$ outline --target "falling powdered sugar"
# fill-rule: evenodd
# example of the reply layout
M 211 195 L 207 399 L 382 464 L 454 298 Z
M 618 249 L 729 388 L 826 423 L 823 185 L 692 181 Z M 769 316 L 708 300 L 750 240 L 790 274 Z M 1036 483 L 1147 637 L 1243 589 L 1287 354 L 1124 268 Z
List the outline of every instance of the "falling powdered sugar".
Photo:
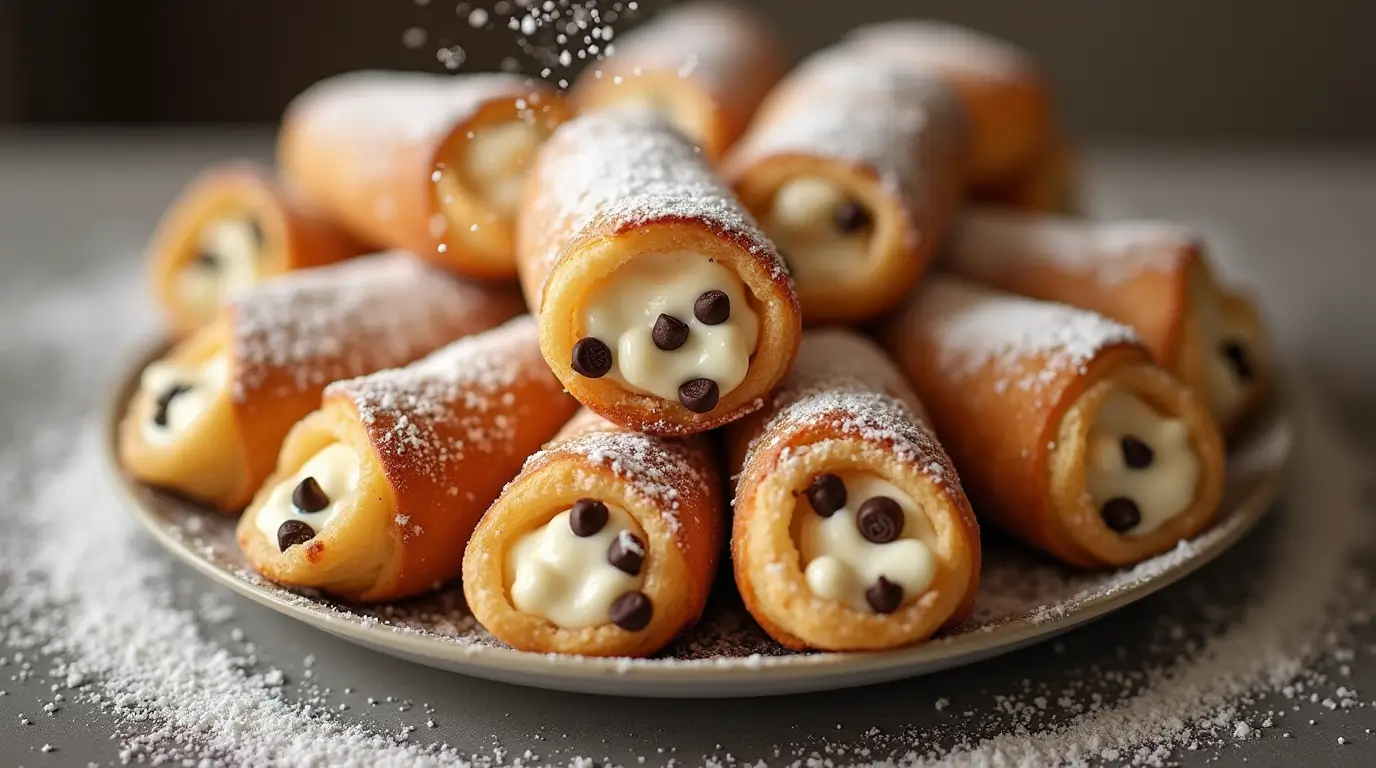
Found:
M 1171 273 L 1184 267 L 1199 250 L 1197 234 L 1183 226 L 1163 222 L 1141 221 L 1094 222 L 1047 215 L 1038 215 L 978 207 L 968 208 L 958 220 L 944 257 L 952 269 L 973 279 L 998 283 L 1010 276 L 1043 266 L 1091 276 L 1104 287 L 1117 286 L 1149 272 Z
M 700 82 L 705 92 L 729 97 L 739 84 L 733 81 L 761 57 L 774 55 L 773 51 L 761 50 L 771 38 L 771 33 L 760 28 L 760 23 L 755 16 L 727 3 L 697 2 L 668 9 L 652 20 L 622 35 L 616 45 L 614 54 L 593 68 L 593 77 L 600 79 L 629 78 L 669 74 L 682 79 Z

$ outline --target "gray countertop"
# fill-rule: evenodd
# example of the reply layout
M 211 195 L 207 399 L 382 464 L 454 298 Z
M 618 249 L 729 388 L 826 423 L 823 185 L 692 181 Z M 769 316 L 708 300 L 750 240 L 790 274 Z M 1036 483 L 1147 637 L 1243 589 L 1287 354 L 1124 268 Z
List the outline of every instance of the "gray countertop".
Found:
M 213 589 L 234 611 L 229 621 L 205 627 L 211 637 L 242 630 L 293 680 L 306 676 L 301 659 L 314 655 L 313 680 L 332 689 L 330 703 L 352 705 L 341 717 L 395 729 L 417 719 L 393 706 L 367 706 L 365 697 L 391 697 L 433 707 L 436 727 L 411 734 L 413 743 L 446 742 L 466 752 L 491 754 L 495 742 L 515 756 L 528 750 L 558 764 L 580 755 L 621 764 L 699 763 L 707 759 L 790 761 L 814 747 L 844 763 L 870 749 L 870 760 L 934 745 L 905 743 L 903 734 L 931 727 L 945 745 L 998 732 L 997 695 L 1024 686 L 1056 690 L 1092 667 L 1104 674 L 1142 669 L 1149 640 L 1165 615 L 1176 616 L 1187 632 L 1202 631 L 1220 618 L 1193 616 L 1194 592 L 1239 589 L 1247 570 L 1285 544 L 1275 524 L 1269 522 L 1221 560 L 1182 583 L 1056 642 L 938 675 L 866 689 L 756 700 L 655 702 L 543 692 L 444 674 L 365 651 L 222 591 L 179 567 L 169 587 L 194 602 L 199 592 Z M 1366 394 L 1376 382 L 1376 299 L 1376 149 L 1317 150 L 1106 147 L 1087 153 L 1088 195 L 1095 213 L 1185 219 L 1204 226 L 1225 272 L 1256 287 L 1288 367 L 1312 383 L 1368 449 L 1376 446 L 1358 427 L 1376 423 L 1376 403 Z M 79 271 L 121 262 L 140 270 L 139 253 L 163 207 L 198 168 L 215 158 L 267 154 L 262 133 L 0 135 L 0 301 L 23 304 L 24 286 L 55 285 Z M 43 675 L 17 681 L 14 665 L 0 668 L 0 763 L 33 766 L 118 762 L 117 724 L 107 713 L 76 701 L 48 717 L 40 709 L 52 696 Z M 120 339 L 78 383 L 51 387 L 51 376 L 75 376 L 58 358 L 24 347 L 22 322 L 16 339 L 0 342 L 0 451 L 27 441 L 53 413 L 85 410 L 100 401 L 103 384 L 143 338 Z M 1171 759 L 1186 765 L 1371 765 L 1376 754 L 1376 707 L 1335 712 L 1307 703 L 1293 716 L 1317 721 L 1284 739 L 1276 730 L 1217 749 L 1178 752 Z M 1354 647 L 1369 649 L 1350 664 L 1351 688 L 1376 691 L 1376 626 L 1352 627 Z M 0 657 L 13 656 L 0 631 Z M 147 540 L 147 557 L 165 557 Z M 21 727 L 21 712 L 35 721 Z M 1362 569 L 1376 576 L 1369 558 Z

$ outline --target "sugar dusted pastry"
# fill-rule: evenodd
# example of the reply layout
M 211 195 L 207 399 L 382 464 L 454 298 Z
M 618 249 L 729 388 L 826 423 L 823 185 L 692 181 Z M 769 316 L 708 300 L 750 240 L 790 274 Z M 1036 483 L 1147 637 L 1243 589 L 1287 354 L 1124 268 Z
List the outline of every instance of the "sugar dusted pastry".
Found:
M 382 246 L 406 249 L 453 270 L 472 277 L 499 279 L 514 277 L 513 225 L 527 168 L 550 131 L 567 116 L 567 109 L 554 90 L 514 75 L 481 73 L 453 75 L 368 71 L 330 77 L 305 91 L 287 108 L 277 150 L 285 179 L 360 238 Z
M 1032 55 L 1010 43 L 967 28 L 935 21 L 904 20 L 862 26 L 846 38 L 877 60 L 940 74 L 958 90 L 972 121 L 972 153 L 969 184 L 976 189 L 1004 184 L 1025 172 L 1051 143 L 1054 131 L 1049 87 Z
M 539 356 L 535 324 L 527 315 L 493 330 L 460 340 L 411 365 L 332 384 L 320 399 L 320 408 L 295 426 L 283 446 L 277 466 L 239 522 L 238 542 L 249 562 L 271 581 L 292 587 L 317 589 L 356 602 L 388 601 L 418 594 L 459 575 L 464 548 L 479 519 L 528 456 L 553 435 L 577 408 Z
M 690 3 L 666 11 L 652 21 L 612 41 L 613 56 L 590 66 L 577 82 L 572 99 L 584 111 L 612 107 L 647 108 L 659 114 L 701 146 L 704 155 L 712 162 L 719 160 L 745 129 L 753 111 L 788 66 L 783 47 L 772 28 L 742 5 L 708 1 Z
M 406 254 L 372 255 L 326 267 L 289 274 L 260 284 L 225 307 L 216 321 L 198 331 L 146 368 L 119 430 L 119 453 L 123 466 L 141 481 L 168 488 L 225 513 L 239 513 L 272 470 L 280 447 L 292 425 L 318 406 L 321 392 L 331 382 L 410 362 L 454 339 L 495 326 L 520 311 L 519 298 L 511 293 L 462 283 Z
M 972 208 L 961 217 L 946 256 L 950 268 L 968 277 L 1006 290 L 1093 310 L 1134 327 L 1159 364 L 1200 393 L 1218 424 L 1228 433 L 1262 403 L 1272 378 L 1267 340 L 1254 305 L 1242 295 L 1218 283 L 1209 270 L 1198 234 L 1183 226 L 1159 222 L 1128 221 L 1108 222 L 1023 214 L 994 208 Z
M 500 640 L 521 651 L 603 656 L 646 656 L 656 652 L 700 616 L 712 584 L 721 543 L 725 503 L 716 458 L 706 437 L 659 438 L 629 431 L 585 410 L 564 428 L 551 444 L 533 456 L 488 512 L 469 543 L 464 559 L 463 582 L 468 605 L 479 622 Z
M 222 304 L 269 276 L 330 263 L 361 253 L 366 249 L 317 212 L 311 210 L 277 184 L 267 172 L 247 162 L 231 162 L 208 168 L 184 191 L 166 214 L 151 244 L 149 253 L 153 291 L 166 315 L 174 335 L 181 337 L 215 320 Z
M 719 426 L 755 409 L 786 372 L 794 356 L 800 332 L 799 311 L 791 280 L 775 249 L 687 141 L 660 119 L 646 113 L 610 111 L 587 114 L 561 126 L 542 150 L 529 180 L 518 242 L 520 277 L 530 308 L 539 316 L 543 355 L 570 392 L 587 407 L 614 422 L 653 434 L 689 434 Z
M 724 164 L 725 176 L 783 254 L 795 281 L 807 323 L 864 321 L 883 313 L 906 295 L 930 262 L 962 197 L 967 149 L 966 118 L 956 95 L 938 77 L 889 66 L 842 46 L 821 52 L 804 62 L 770 94 L 749 131 Z
M 1150 354 L 1132 329 L 1094 313 L 990 290 L 951 276 L 931 277 L 881 331 L 881 338 L 922 398 L 981 515 L 1070 564 L 1086 567 L 1128 565 L 1169 549 L 1204 529 L 1215 518 L 1224 485 L 1224 445 L 1202 399 L 1151 362 Z
M 771 637 L 794 649 L 873 650 L 913 644 L 963 620 L 973 604 L 980 568 L 980 533 L 954 468 L 927 425 L 921 405 L 894 365 L 873 343 L 847 330 L 818 330 L 805 334 L 797 364 L 766 409 L 729 427 L 730 467 L 739 468 L 731 545 L 736 582 L 748 610 Z

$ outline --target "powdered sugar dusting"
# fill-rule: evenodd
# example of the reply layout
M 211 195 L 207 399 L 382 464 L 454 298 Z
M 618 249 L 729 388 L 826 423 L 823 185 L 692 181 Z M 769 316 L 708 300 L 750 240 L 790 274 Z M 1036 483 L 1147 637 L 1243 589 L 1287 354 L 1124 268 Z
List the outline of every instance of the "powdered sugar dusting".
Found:
M 594 68 L 594 77 L 637 76 L 652 73 L 671 72 L 682 78 L 704 82 L 706 93 L 729 94 L 734 84 L 732 78 L 740 75 L 760 54 L 760 39 L 769 39 L 770 33 L 761 27 L 756 18 L 742 9 L 723 2 L 696 2 L 669 9 L 651 21 L 623 35 L 616 41 L 614 54 Z
M 544 255 L 546 275 L 560 259 L 565 237 L 596 230 L 603 234 L 622 232 L 652 223 L 681 220 L 699 222 L 765 260 L 774 276 L 788 275 L 775 247 L 685 137 L 654 115 L 639 111 L 611 110 L 584 115 L 559 127 L 542 151 L 535 177 L 543 189 L 536 211 L 526 218 L 541 222 L 541 228 L 556 235 Z
M 557 444 L 553 449 L 560 453 L 582 455 L 594 464 L 606 467 L 625 483 L 629 493 L 640 497 L 662 511 L 663 517 L 671 531 L 679 531 L 680 489 L 696 488 L 706 489 L 707 480 L 693 465 L 688 448 L 673 439 L 658 438 L 636 433 L 616 430 L 589 432 Z M 540 460 L 543 455 L 538 453 L 531 458 L 532 462 Z
M 934 77 L 865 56 L 854 49 L 831 48 L 806 60 L 781 85 L 762 111 L 763 115 L 730 159 L 729 166 L 738 169 L 771 155 L 794 153 L 855 163 L 873 172 L 889 190 L 902 197 L 911 209 L 931 201 L 936 187 L 955 185 L 959 167 L 950 160 L 961 152 L 967 130 L 965 114 L 953 90 Z
M 460 281 L 401 252 L 387 252 L 317 269 L 295 272 L 260 284 L 233 303 L 232 341 L 237 371 L 231 390 L 234 400 L 243 402 L 267 385 L 283 388 L 283 393 L 320 389 L 331 382 L 411 361 L 452 338 L 455 325 L 475 323 L 477 318 L 492 312 L 493 300 L 488 289 Z
M 950 276 L 937 276 L 928 280 L 909 304 L 899 322 L 937 340 L 940 352 L 936 363 L 951 376 L 966 379 L 989 367 L 1008 375 L 998 386 L 1037 390 L 1058 380 L 1065 370 L 1082 371 L 1103 350 L 1115 344 L 1140 344 L 1134 330 L 1097 314 L 1056 303 L 1044 302 L 989 290 Z M 1031 356 L 1044 356 L 1046 364 L 1029 373 L 1023 364 Z
M 1037 70 L 1036 62 L 1028 53 L 1008 42 L 969 28 L 937 21 L 904 20 L 859 27 L 846 38 L 876 50 L 891 54 L 898 59 L 942 68 L 951 67 L 981 73 L 989 77 L 1012 80 L 1024 78 Z
M 1042 264 L 1070 272 L 1091 275 L 1106 287 L 1120 284 L 1147 272 L 1172 272 L 1180 269 L 1197 250 L 1198 235 L 1187 227 L 1164 222 L 1144 221 L 1098 222 L 1057 216 L 1032 214 L 987 207 L 967 208 L 958 221 L 946 257 L 952 269 L 975 279 L 995 279 L 1011 270 Z
M 892 361 L 871 342 L 849 331 L 830 329 L 805 333 L 795 367 L 774 396 L 774 412 L 760 437 L 772 435 L 776 441 L 786 441 L 792 431 L 826 424 L 836 438 L 856 438 L 890 448 L 899 460 L 919 467 L 937 483 L 958 481 L 955 470 L 927 422 L 919 402 Z M 752 444 L 751 453 L 769 447 L 763 444 Z
M 330 385 L 324 397 L 343 397 L 353 402 L 378 451 L 435 480 L 446 475 L 446 464 L 462 460 L 468 451 L 492 453 L 505 449 L 516 435 L 514 418 L 503 413 L 490 417 L 490 412 L 512 406 L 512 387 L 532 369 L 528 362 L 538 348 L 538 332 L 534 320 L 527 314 L 493 330 L 459 340 L 405 368 L 388 370 Z
M 317 131 L 366 136 L 406 144 L 435 140 L 452 127 L 471 118 L 477 109 L 490 99 L 535 91 L 524 78 L 513 74 L 483 73 L 447 75 L 412 72 L 366 70 L 343 74 L 317 82 L 299 95 L 288 107 L 286 120 L 310 119 L 309 134 Z

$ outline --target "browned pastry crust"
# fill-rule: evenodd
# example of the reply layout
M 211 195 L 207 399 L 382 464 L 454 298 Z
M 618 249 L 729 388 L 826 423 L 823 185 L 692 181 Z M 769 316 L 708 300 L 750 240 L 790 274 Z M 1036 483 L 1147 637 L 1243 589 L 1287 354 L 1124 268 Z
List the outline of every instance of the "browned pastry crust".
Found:
M 539 357 L 534 323 L 526 316 L 496 329 L 462 339 L 409 366 L 336 383 L 325 392 L 320 409 L 301 421 L 286 440 L 276 470 L 240 521 L 237 541 L 251 564 L 272 581 L 289 586 L 315 588 L 357 602 L 387 601 L 420 593 L 459 575 L 462 553 L 481 516 L 528 455 L 552 435 L 576 408 Z M 360 479 L 336 517 L 306 543 L 282 549 L 259 530 L 256 516 L 275 487 L 288 480 L 315 455 L 335 441 L 350 445 L 361 459 Z
M 725 502 L 716 458 L 706 437 L 659 438 L 638 434 L 584 411 L 564 428 L 551 444 L 532 457 L 488 512 L 470 542 L 464 557 L 464 588 L 470 610 L 486 629 L 503 642 L 524 651 L 602 656 L 651 656 L 700 616 L 714 579 L 721 543 Z M 516 541 L 584 497 L 625 509 L 647 537 L 642 591 L 654 606 L 651 621 L 644 629 L 630 632 L 611 623 L 575 629 L 560 627 L 543 617 L 522 612 L 513 605 L 505 578 L 507 556 Z
M 806 334 L 796 367 L 766 409 L 732 425 L 727 432 L 731 467 L 739 467 L 731 545 L 737 585 L 749 611 L 771 637 L 795 649 L 864 650 L 890 648 L 919 642 L 944 627 L 955 627 L 970 613 L 977 590 L 980 566 L 980 532 L 955 470 L 929 428 L 920 403 L 891 361 L 869 341 L 844 330 L 823 330 Z M 821 474 L 850 471 L 870 472 L 905 490 L 926 517 L 935 535 L 927 543 L 937 562 L 934 580 L 921 597 L 888 614 L 860 611 L 843 602 L 818 596 L 808 586 L 792 526 L 799 495 Z
M 959 218 L 946 248 L 945 265 L 952 271 L 1003 290 L 1092 310 L 1134 328 L 1159 364 L 1202 395 L 1216 421 L 1228 434 L 1264 401 L 1271 383 L 1270 347 L 1255 308 L 1247 298 L 1219 284 L 1208 267 L 1198 235 L 1185 226 L 1161 222 L 1112 221 L 1108 222 L 1024 213 L 991 207 L 970 207 Z M 1219 345 L 1232 338 L 1244 342 L 1250 376 L 1239 384 L 1243 391 L 1222 387 L 1210 365 L 1218 363 Z
M 1001 186 L 1024 174 L 1052 142 L 1054 135 L 1050 89 L 1032 56 L 1009 42 L 969 29 L 939 22 L 904 20 L 861 27 L 850 34 L 848 41 L 883 59 L 941 75 L 959 91 L 972 120 L 973 140 L 970 186 L 977 189 Z
M 704 156 L 715 164 L 745 130 L 752 114 L 771 87 L 783 76 L 788 66 L 784 47 L 768 24 L 742 6 L 719 2 L 698 2 L 668 10 L 658 18 L 614 40 L 615 54 L 589 67 L 574 85 L 573 102 L 582 111 L 621 106 L 647 106 L 660 112 L 701 146 Z
M 792 282 L 774 247 L 683 138 L 658 119 L 638 114 L 594 113 L 567 123 L 546 144 L 530 177 L 518 241 L 518 265 L 527 303 L 539 317 L 543 355 L 570 393 L 584 405 L 613 422 L 656 435 L 690 434 L 718 427 L 762 406 L 762 397 L 775 387 L 793 361 L 801 331 L 800 313 Z M 573 347 L 581 339 L 583 303 L 617 268 L 645 255 L 681 251 L 695 252 L 731 270 L 745 288 L 760 324 L 759 339 L 744 380 L 706 413 L 695 413 L 678 402 L 629 390 L 608 377 L 594 379 L 576 374 L 571 363 Z
M 464 283 L 403 254 L 380 254 L 293 274 L 259 286 L 223 309 L 221 317 L 173 348 L 161 362 L 200 367 L 217 357 L 228 361 L 228 378 L 204 413 L 173 438 L 151 442 L 144 430 L 163 393 L 141 389 L 133 398 L 120 429 L 119 455 L 125 468 L 138 479 L 177 491 L 227 514 L 239 514 L 271 471 L 290 427 L 319 405 L 321 393 L 330 382 L 408 363 L 451 340 L 492 327 L 520 311 L 520 299 L 512 292 Z
M 1070 564 L 1087 567 L 1130 564 L 1167 550 L 1209 526 L 1217 513 L 1225 481 L 1224 444 L 1200 397 L 1151 363 L 1148 351 L 1129 328 L 1091 313 L 987 290 L 951 277 L 930 279 L 880 331 L 881 339 L 928 406 L 938 433 L 950 452 L 981 515 Z M 1135 537 L 1109 529 L 1085 487 L 1086 449 L 1089 432 L 1106 397 L 1115 391 L 1134 395 L 1158 412 L 1183 422 L 1201 468 L 1192 503 L 1153 532 Z
M 323 214 L 308 207 L 299 197 L 289 194 L 263 169 L 247 161 L 234 161 L 207 168 L 183 191 L 164 216 L 149 248 L 151 287 L 163 309 L 173 335 L 180 338 L 215 320 L 219 307 L 194 306 L 178 291 L 177 276 L 197 255 L 197 237 L 206 224 L 221 217 L 251 215 L 264 234 L 264 250 L 258 254 L 258 274 L 263 278 L 291 271 L 324 265 L 363 253 L 367 248 L 341 230 Z
M 913 286 L 930 263 L 963 197 L 968 152 L 968 121 L 956 93 L 935 76 L 883 65 L 847 46 L 825 50 L 804 62 L 770 94 L 745 136 L 724 164 L 724 175 L 744 203 L 789 257 L 807 324 L 870 320 L 892 308 Z M 849 205 L 858 205 L 866 223 L 839 248 L 808 233 L 789 238 L 789 227 L 774 217 L 782 191 L 796 181 L 829 183 Z M 858 238 L 867 238 L 861 258 L 846 251 Z M 830 222 L 834 215 L 806 216 Z
M 520 121 L 544 136 L 570 114 L 555 90 L 513 75 L 491 74 L 444 75 L 392 72 L 352 72 L 321 81 L 295 99 L 286 112 L 278 142 L 278 159 L 285 179 L 297 190 L 360 238 L 381 246 L 409 250 L 441 266 L 477 279 L 510 279 L 515 273 L 512 216 L 489 203 L 465 167 L 468 146 L 485 128 Z

